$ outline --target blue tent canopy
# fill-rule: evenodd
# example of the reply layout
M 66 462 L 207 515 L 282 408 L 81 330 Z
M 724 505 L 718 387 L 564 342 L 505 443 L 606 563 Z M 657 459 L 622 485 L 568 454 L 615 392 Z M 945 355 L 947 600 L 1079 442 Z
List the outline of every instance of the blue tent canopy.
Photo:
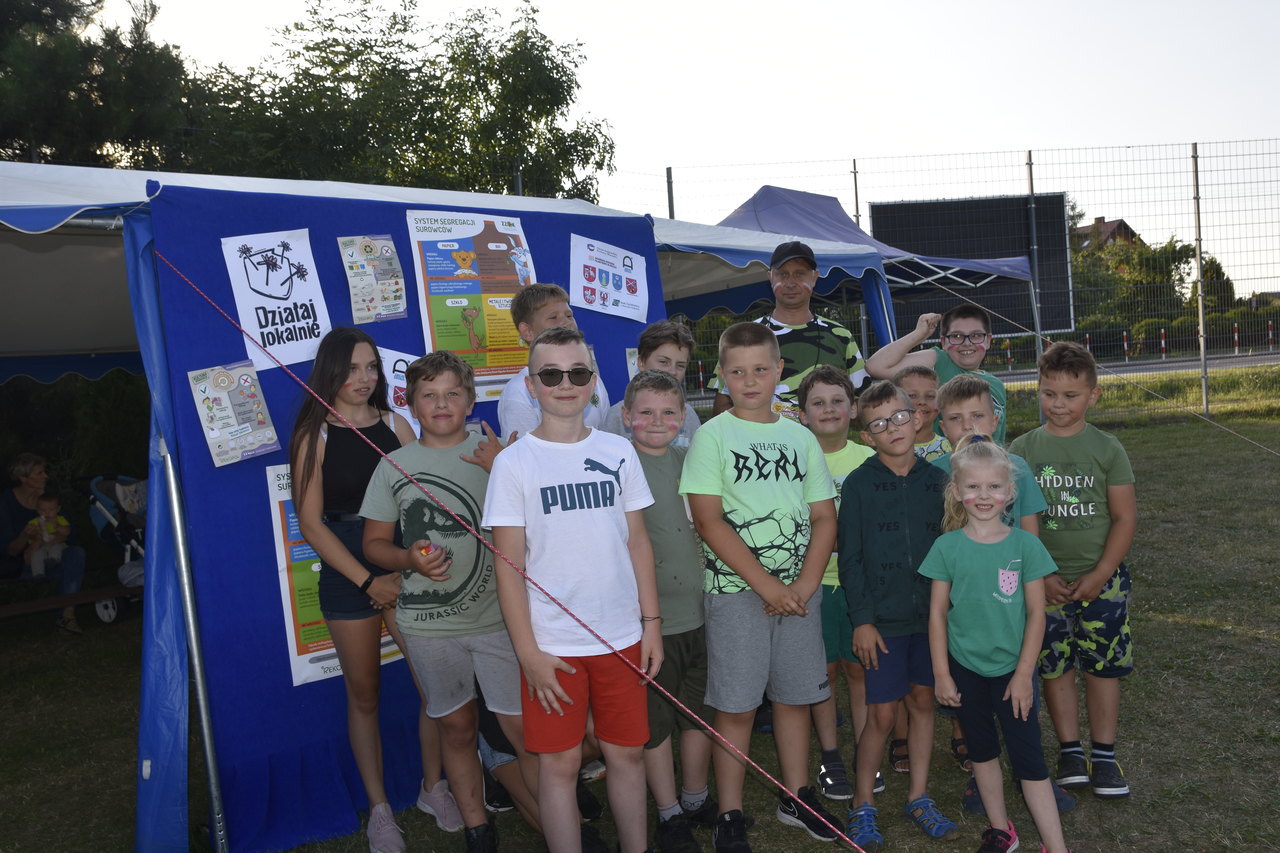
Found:
M 978 260 L 930 257 L 895 248 L 875 239 L 852 220 L 835 197 L 766 185 L 721 222 L 722 226 L 763 231 L 779 235 L 793 234 L 872 247 L 882 257 L 884 273 L 897 298 L 931 290 L 934 283 L 969 286 L 978 286 L 1004 280 L 1031 281 L 1029 259 L 1022 257 Z

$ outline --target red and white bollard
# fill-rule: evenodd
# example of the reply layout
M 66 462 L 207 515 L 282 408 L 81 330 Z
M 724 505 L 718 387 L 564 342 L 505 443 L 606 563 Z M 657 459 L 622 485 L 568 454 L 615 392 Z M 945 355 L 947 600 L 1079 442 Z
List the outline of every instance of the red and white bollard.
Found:
M 1087 351 L 1091 352 L 1091 337 L 1089 333 L 1086 333 L 1085 346 Z
M 1127 330 L 1122 332 L 1123 340 L 1124 360 L 1128 363 L 1130 356 L 1129 336 Z
M 1011 347 L 1005 350 L 1006 354 L 1006 367 L 1007 371 L 1012 371 L 1013 364 L 1012 349 Z
M 705 388 L 706 386 L 703 369 L 703 365 L 700 360 L 698 363 L 698 380 L 700 389 Z
M 1165 329 L 1161 328 L 1160 333 L 1160 340 L 1161 358 L 1164 359 L 1167 357 L 1167 350 Z
M 1240 351 L 1239 323 L 1233 323 L 1233 332 L 1234 354 L 1238 356 Z
M 1272 351 L 1274 347 L 1274 321 L 1268 320 L 1268 350 Z

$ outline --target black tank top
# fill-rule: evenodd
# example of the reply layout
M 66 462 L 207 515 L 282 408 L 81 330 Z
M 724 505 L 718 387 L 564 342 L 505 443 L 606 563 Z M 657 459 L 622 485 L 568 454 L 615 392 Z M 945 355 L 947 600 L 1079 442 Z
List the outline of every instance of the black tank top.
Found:
M 360 432 L 387 454 L 400 447 L 400 442 L 393 429 L 382 419 L 375 424 L 358 430 L 326 423 L 327 438 L 322 470 L 323 510 L 330 512 L 358 513 L 368 484 L 381 456 L 355 433 Z

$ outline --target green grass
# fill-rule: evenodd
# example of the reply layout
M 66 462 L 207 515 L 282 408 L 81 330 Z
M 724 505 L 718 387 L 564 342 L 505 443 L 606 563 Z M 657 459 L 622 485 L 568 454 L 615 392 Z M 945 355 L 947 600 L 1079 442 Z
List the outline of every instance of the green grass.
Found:
M 1126 802 L 1102 802 L 1085 793 L 1078 808 L 1063 819 L 1068 841 L 1076 851 L 1269 850 L 1280 848 L 1280 817 L 1274 776 L 1280 764 L 1280 627 L 1275 616 L 1280 587 L 1275 555 L 1280 523 L 1275 497 L 1280 490 L 1280 426 L 1274 418 L 1226 417 L 1222 423 L 1271 449 L 1269 453 L 1200 420 L 1114 429 L 1129 451 L 1138 479 L 1140 527 L 1130 561 L 1134 577 L 1132 616 L 1138 669 L 1124 681 L 1119 749 L 1135 794 Z M 0 719 L 5 720 L 0 752 L 0 850 L 122 851 L 132 847 L 134 768 L 141 622 L 136 615 L 108 627 L 94 622 L 83 608 L 84 637 L 61 635 L 52 625 L 52 613 L 0 621 Z M 905 777 L 890 774 L 888 793 L 879 798 L 883 826 L 893 852 L 972 851 L 984 824 L 959 812 L 958 799 L 965 779 L 945 752 L 947 732 L 939 724 L 930 789 L 947 813 L 961 823 L 964 839 L 950 844 L 931 843 L 898 816 L 905 798 Z M 755 851 L 832 850 L 776 823 L 770 791 L 757 781 L 748 786 L 748 809 L 760 820 L 750 837 Z M 398 815 L 413 851 L 461 851 L 463 839 L 438 832 L 430 819 L 412 809 Z M 499 817 L 505 851 L 542 849 L 513 812 Z M 208 824 L 198 745 L 192 738 L 192 825 Z M 360 833 L 299 849 L 316 853 L 364 853 L 364 836 Z M 1018 798 L 1010 796 L 1012 815 L 1024 833 L 1023 849 L 1035 851 L 1035 832 Z M 752 755 L 772 771 L 777 768 L 769 737 L 756 736 Z M 847 754 L 851 732 L 839 730 Z M 601 832 L 612 837 L 606 815 Z M 1045 744 L 1053 742 L 1046 719 Z

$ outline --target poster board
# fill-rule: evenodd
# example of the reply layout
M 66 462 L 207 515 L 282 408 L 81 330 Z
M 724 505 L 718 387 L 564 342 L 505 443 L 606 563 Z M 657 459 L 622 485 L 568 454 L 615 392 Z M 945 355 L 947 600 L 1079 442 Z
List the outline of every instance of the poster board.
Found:
M 306 379 L 310 363 L 300 360 L 258 371 L 259 386 L 281 438 L 281 449 L 220 467 L 213 463 L 197 408 L 190 403 L 174 407 L 176 455 L 186 511 L 188 541 L 230 842 L 233 850 L 287 849 L 310 840 L 349 834 L 359 829 L 357 810 L 368 807 L 347 743 L 344 688 L 339 678 L 294 683 L 287 647 L 276 551 L 278 501 L 273 500 L 268 476 L 287 464 L 288 439 L 303 394 L 295 377 Z M 448 209 L 432 204 L 248 193 L 166 186 L 151 200 L 154 246 L 179 272 L 157 263 L 161 329 L 173 400 L 191 400 L 188 372 L 253 358 L 243 336 L 210 303 L 238 316 L 222 242 L 240 236 L 306 231 L 313 261 L 305 281 L 295 280 L 289 299 L 298 302 L 306 286 L 320 289 L 331 326 L 353 325 L 351 286 L 341 257 L 339 239 L 353 235 L 387 235 L 403 265 L 406 315 L 361 325 L 382 347 L 409 355 L 421 355 L 427 347 L 407 224 L 408 209 Z M 648 270 L 657 270 L 652 227 L 641 217 L 520 210 L 518 214 L 533 262 L 543 280 L 567 279 L 571 234 L 584 235 L 645 257 Z M 416 740 L 417 694 L 403 661 L 383 666 L 381 718 L 387 790 L 394 809 L 412 805 L 421 776 Z M 644 322 L 584 311 L 578 322 L 596 351 L 602 379 L 619 400 L 627 378 L 626 347 L 634 347 Z M 657 277 L 648 280 L 649 322 L 663 317 Z M 493 421 L 496 403 L 480 403 L 475 414 Z

